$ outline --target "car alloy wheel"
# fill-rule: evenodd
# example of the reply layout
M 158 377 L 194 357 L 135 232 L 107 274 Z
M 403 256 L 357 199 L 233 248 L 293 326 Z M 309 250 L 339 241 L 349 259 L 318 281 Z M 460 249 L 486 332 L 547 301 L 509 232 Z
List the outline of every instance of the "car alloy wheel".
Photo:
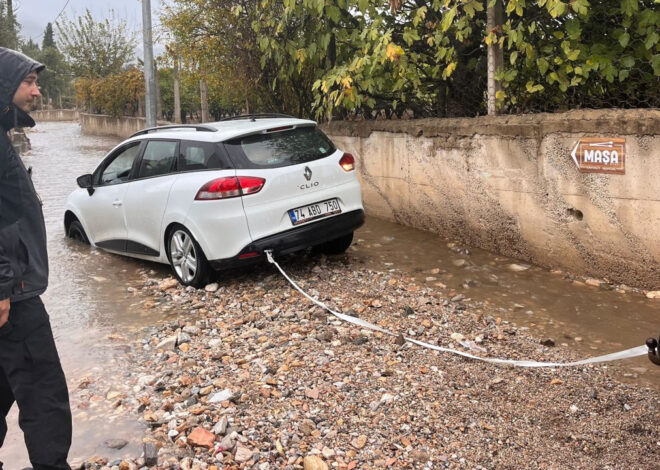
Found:
M 171 234 L 169 248 L 172 265 L 179 278 L 186 284 L 190 284 L 194 279 L 199 268 L 198 254 L 196 250 L 192 237 L 184 230 L 178 229 Z

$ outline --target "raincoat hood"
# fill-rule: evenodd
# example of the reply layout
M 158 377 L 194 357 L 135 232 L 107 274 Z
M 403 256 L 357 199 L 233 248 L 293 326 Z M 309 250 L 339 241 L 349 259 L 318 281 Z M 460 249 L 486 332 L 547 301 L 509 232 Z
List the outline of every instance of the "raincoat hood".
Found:
M 31 72 L 41 72 L 45 66 L 21 53 L 13 50 L 0 47 L 0 124 L 5 130 L 9 130 L 15 127 L 31 127 L 35 125 L 34 120 L 26 113 L 12 104 L 13 98 L 23 79 Z

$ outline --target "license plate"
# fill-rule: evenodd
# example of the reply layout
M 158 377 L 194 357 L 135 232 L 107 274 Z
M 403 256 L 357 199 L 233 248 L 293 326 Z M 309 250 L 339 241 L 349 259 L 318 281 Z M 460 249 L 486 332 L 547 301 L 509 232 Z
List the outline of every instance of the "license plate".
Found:
M 293 225 L 297 225 L 314 220 L 325 217 L 341 213 L 341 209 L 337 199 L 333 198 L 328 200 L 315 203 L 289 210 L 288 213 Z

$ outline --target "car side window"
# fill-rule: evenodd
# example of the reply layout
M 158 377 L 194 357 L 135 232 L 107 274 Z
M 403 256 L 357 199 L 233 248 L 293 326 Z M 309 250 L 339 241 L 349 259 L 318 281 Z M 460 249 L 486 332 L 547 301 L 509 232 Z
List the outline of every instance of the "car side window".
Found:
M 178 142 L 174 141 L 158 141 L 154 140 L 147 143 L 141 162 L 137 177 L 142 178 L 150 177 L 167 174 L 173 172 L 175 168 L 177 157 Z
M 121 183 L 128 180 L 135 158 L 138 156 L 140 147 L 140 142 L 136 142 L 135 144 L 120 151 L 106 167 L 102 172 L 99 179 L 99 184 L 104 185 Z
M 209 169 L 227 169 L 231 168 L 223 150 L 218 144 L 207 142 L 182 141 L 178 167 L 180 171 L 189 171 Z

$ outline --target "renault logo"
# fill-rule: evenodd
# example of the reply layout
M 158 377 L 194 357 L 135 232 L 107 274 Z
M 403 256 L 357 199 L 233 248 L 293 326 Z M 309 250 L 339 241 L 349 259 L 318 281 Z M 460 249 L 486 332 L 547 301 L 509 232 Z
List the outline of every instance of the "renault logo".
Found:
M 310 181 L 312 177 L 312 172 L 310 168 L 309 167 L 305 167 L 304 175 L 307 181 Z

